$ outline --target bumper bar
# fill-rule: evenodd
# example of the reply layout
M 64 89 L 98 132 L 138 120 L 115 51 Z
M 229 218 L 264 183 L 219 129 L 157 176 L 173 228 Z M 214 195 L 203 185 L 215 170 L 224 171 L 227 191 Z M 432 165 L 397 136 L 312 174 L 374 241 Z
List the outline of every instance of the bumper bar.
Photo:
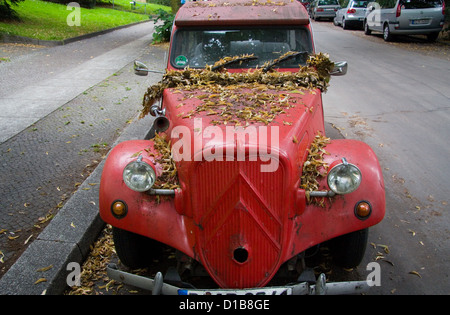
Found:
M 280 287 L 273 287 L 246 289 L 206 289 L 202 290 L 197 289 L 193 290 L 180 288 L 164 282 L 161 272 L 157 273 L 154 279 L 136 275 L 118 270 L 115 265 L 111 264 L 107 268 L 107 274 L 110 279 L 114 280 L 146 290 L 152 291 L 152 295 L 175 295 L 192 294 L 189 292 L 196 292 L 193 294 L 208 294 L 212 295 L 219 294 L 225 295 L 264 294 L 274 294 L 272 292 L 277 292 L 278 294 L 301 295 L 339 295 L 358 294 L 367 292 L 370 288 L 366 281 L 352 281 L 346 282 L 326 283 L 326 278 L 324 274 L 320 274 L 315 284 L 311 285 L 305 281 L 297 284 Z

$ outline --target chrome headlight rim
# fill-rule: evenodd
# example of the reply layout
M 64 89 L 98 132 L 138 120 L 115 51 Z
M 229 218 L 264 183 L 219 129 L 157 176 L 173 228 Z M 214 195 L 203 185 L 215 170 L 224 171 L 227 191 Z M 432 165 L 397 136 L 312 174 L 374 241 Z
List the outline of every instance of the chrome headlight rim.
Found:
M 346 158 L 342 158 L 342 162 L 337 164 L 330 169 L 327 176 L 327 180 L 328 186 L 335 194 L 342 195 L 351 193 L 357 190 L 361 184 L 362 178 L 362 174 L 359 168 L 355 165 L 347 162 Z M 344 187 L 345 183 L 343 184 L 344 179 L 348 179 L 350 178 L 352 182 L 351 182 L 350 186 Z
M 138 159 L 127 164 L 124 169 L 122 174 L 124 182 L 128 188 L 134 191 L 139 192 L 144 192 L 150 190 L 153 186 L 156 180 L 156 173 L 153 167 L 148 163 L 142 160 L 142 156 L 139 156 Z

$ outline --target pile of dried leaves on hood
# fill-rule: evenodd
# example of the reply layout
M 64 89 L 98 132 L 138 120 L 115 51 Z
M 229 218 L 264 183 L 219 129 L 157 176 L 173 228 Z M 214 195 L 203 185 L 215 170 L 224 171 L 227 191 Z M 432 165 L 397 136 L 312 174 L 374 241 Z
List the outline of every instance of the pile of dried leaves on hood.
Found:
M 306 66 L 301 66 L 297 72 L 278 72 L 273 70 L 265 71 L 262 69 L 251 69 L 246 72 L 234 73 L 223 71 L 220 62 L 226 63 L 231 59 L 225 59 L 214 65 L 219 71 L 213 71 L 213 66 L 208 66 L 204 69 L 192 69 L 188 68 L 180 71 L 168 71 L 160 82 L 148 88 L 143 100 L 143 109 L 140 116 L 143 117 L 149 113 L 152 105 L 161 98 L 165 89 L 172 88 L 189 91 L 200 89 L 212 93 L 223 90 L 223 87 L 257 88 L 261 90 L 293 91 L 300 89 L 320 89 L 323 93 L 327 89 L 331 71 L 334 65 L 330 60 L 327 54 L 320 53 L 310 56 Z M 242 57 L 231 57 L 233 58 L 243 58 Z
M 308 204 L 314 203 L 323 206 L 323 198 L 309 198 L 309 191 L 315 191 L 319 190 L 319 183 L 317 178 L 324 177 L 327 175 L 328 164 L 324 162 L 323 158 L 324 154 L 330 154 L 325 150 L 325 146 L 330 143 L 330 138 L 325 137 L 319 131 L 316 135 L 308 151 L 309 153 L 307 159 L 303 165 L 303 170 L 301 178 L 301 188 L 305 190 Z

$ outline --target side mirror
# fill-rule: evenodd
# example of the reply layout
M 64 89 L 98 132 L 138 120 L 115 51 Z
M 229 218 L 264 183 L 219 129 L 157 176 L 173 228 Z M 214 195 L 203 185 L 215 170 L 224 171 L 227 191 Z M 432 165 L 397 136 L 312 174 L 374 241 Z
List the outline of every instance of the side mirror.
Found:
M 143 63 L 139 61 L 136 60 L 134 63 L 134 71 L 136 75 L 145 76 L 147 76 L 149 72 L 163 74 L 166 72 L 155 70 L 149 70 L 147 66 Z
M 149 71 L 147 66 L 143 63 L 139 61 L 136 60 L 134 63 L 134 71 L 136 75 L 145 76 L 147 76 Z
M 342 61 L 340 62 L 335 62 L 334 68 L 333 69 L 330 73 L 330 75 L 338 76 L 345 75 L 347 72 L 348 65 L 346 61 Z

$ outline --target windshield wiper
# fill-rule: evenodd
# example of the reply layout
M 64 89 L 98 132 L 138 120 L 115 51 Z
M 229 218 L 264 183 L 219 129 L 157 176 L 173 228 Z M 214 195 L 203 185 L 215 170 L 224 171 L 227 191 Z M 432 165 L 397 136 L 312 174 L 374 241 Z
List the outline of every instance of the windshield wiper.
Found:
M 254 54 L 248 55 L 249 54 L 245 55 L 232 57 L 226 57 L 215 63 L 213 67 L 210 69 L 213 71 L 220 69 L 231 64 L 258 59 L 258 57 L 253 55 Z
M 267 72 L 268 71 L 273 67 L 278 64 L 282 62 L 298 56 L 304 54 L 304 55 L 308 55 L 310 53 L 307 51 L 302 51 L 298 52 L 294 51 L 289 51 L 280 57 L 274 60 L 270 61 L 265 64 L 263 68 L 263 72 Z

